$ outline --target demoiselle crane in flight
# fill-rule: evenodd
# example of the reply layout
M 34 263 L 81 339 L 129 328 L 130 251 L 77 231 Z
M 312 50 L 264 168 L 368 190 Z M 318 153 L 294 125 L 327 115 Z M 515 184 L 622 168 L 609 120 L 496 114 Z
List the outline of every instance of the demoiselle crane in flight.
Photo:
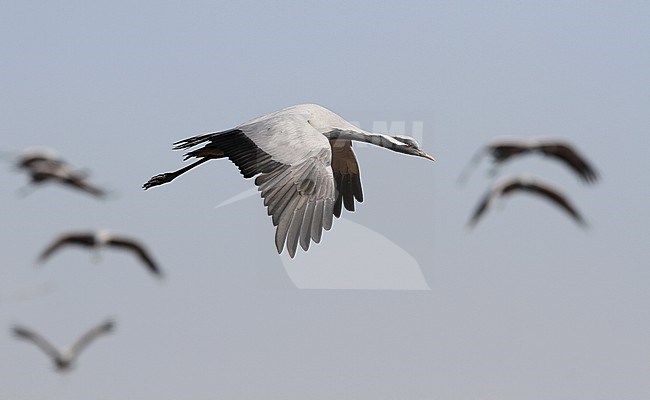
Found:
M 57 371 L 62 372 L 69 371 L 82 350 L 92 341 L 100 336 L 111 332 L 114 328 L 115 324 L 112 320 L 108 319 L 92 328 L 77 339 L 70 347 L 63 349 L 58 349 L 43 337 L 39 334 L 27 328 L 19 326 L 13 327 L 12 331 L 17 338 L 24 339 L 32 342 L 37 346 L 51 358 Z
M 285 243 L 291 258 L 295 256 L 298 242 L 306 252 L 312 239 L 316 244 L 320 242 L 323 229 L 328 230 L 332 227 L 333 216 L 340 217 L 343 205 L 348 211 L 354 211 L 354 201 L 363 202 L 363 196 L 358 164 L 352 146 L 352 141 L 366 142 L 398 152 L 435 161 L 433 157 L 423 151 L 413 138 L 405 136 L 390 136 L 361 130 L 326 108 L 311 103 L 289 107 L 251 120 L 229 130 L 195 136 L 175 143 L 174 150 L 187 149 L 200 145 L 204 146 L 187 153 L 184 159 L 199 158 L 195 162 L 179 170 L 156 175 L 143 185 L 145 190 L 171 181 L 191 169 L 212 159 L 229 158 L 239 169 L 244 178 L 256 177 L 255 182 L 276 228 L 275 242 L 278 253 L 282 253 Z
M 540 138 L 524 138 L 504 137 L 495 139 L 483 147 L 471 160 L 461 175 L 459 181 L 463 182 L 466 178 L 469 172 L 470 168 L 478 164 L 484 155 L 488 155 L 492 157 L 492 161 L 496 164 L 501 164 L 513 158 L 532 153 L 539 153 L 543 155 L 559 161 L 563 163 L 573 171 L 584 183 L 593 184 L 598 180 L 598 174 L 594 167 L 588 162 L 586 158 L 579 153 L 574 146 L 565 141 L 560 139 Z
M 585 226 L 586 223 L 581 215 L 573 205 L 569 201 L 565 195 L 555 188 L 539 179 L 523 175 L 506 178 L 494 184 L 491 189 L 487 192 L 479 203 L 467 224 L 468 229 L 474 227 L 482 216 L 488 211 L 498 198 L 520 192 L 528 192 L 542 197 L 548 200 L 565 211 L 581 226 Z
M 49 149 L 28 149 L 18 155 L 15 165 L 19 169 L 23 170 L 30 176 L 30 183 L 36 185 L 48 182 L 57 182 L 62 184 L 85 192 L 99 198 L 106 197 L 107 191 L 90 181 L 86 172 L 76 169 L 65 161 L 57 156 L 55 152 Z
M 49 181 L 61 183 L 65 185 L 85 192 L 99 198 L 103 198 L 107 195 L 107 191 L 91 182 L 85 172 L 75 170 L 66 165 L 61 166 L 54 168 L 42 164 L 38 164 L 28 170 L 31 178 L 31 183 L 38 184 Z
M 149 271 L 158 277 L 162 277 L 162 272 L 149 253 L 141 243 L 135 239 L 111 233 L 105 230 L 98 230 L 93 232 L 68 232 L 60 234 L 42 253 L 38 258 L 38 262 L 44 262 L 55 252 L 64 246 L 75 245 L 98 249 L 107 246 L 115 248 L 127 250 L 135 254 L 145 265 Z

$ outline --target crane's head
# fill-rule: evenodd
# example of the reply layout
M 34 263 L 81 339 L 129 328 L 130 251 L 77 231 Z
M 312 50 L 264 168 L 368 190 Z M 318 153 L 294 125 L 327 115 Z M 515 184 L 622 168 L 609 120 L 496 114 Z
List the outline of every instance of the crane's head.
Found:
M 399 146 L 394 150 L 407 154 L 426 158 L 432 161 L 436 161 L 434 157 L 421 150 L 419 145 L 415 139 L 408 136 L 398 135 L 396 136 L 391 136 L 400 143 L 404 144 Z

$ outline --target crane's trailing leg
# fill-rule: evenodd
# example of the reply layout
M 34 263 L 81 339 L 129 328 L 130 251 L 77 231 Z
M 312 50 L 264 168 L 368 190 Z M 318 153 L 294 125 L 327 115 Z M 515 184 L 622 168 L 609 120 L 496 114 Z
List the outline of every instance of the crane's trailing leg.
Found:
M 212 158 L 205 157 L 183 168 L 176 171 L 159 174 L 153 177 L 142 186 L 146 190 L 152 187 L 158 186 L 172 181 L 177 177 Z

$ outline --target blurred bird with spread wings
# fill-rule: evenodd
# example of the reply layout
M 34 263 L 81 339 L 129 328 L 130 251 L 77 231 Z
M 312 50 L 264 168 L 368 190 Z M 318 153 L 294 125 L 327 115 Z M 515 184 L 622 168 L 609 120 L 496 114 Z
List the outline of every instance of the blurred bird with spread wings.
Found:
M 15 164 L 17 168 L 25 171 L 29 176 L 31 185 L 40 185 L 47 182 L 55 182 L 90 194 L 98 198 L 102 198 L 107 195 L 107 191 L 90 181 L 86 172 L 76 169 L 62 159 L 57 156 L 55 152 L 49 149 L 28 149 L 18 155 Z
M 585 183 L 592 184 L 598 180 L 598 173 L 588 160 L 578 152 L 574 146 L 563 140 L 557 139 L 515 138 L 504 137 L 495 139 L 491 142 L 483 147 L 471 160 L 459 178 L 461 183 L 466 180 L 471 168 L 478 164 L 484 155 L 490 155 L 495 165 L 499 165 L 507 161 L 520 156 L 533 153 L 538 153 L 559 161 L 568 167 Z
M 479 203 L 467 224 L 467 228 L 472 228 L 477 224 L 479 220 L 492 206 L 498 198 L 513 194 L 517 192 L 526 192 L 534 194 L 548 200 L 565 211 L 580 225 L 585 226 L 586 222 L 578 211 L 569 201 L 566 196 L 557 189 L 548 184 L 543 182 L 536 178 L 521 175 L 507 178 L 500 181 L 493 185 L 491 189 L 487 192 Z
M 41 349 L 47 355 L 51 358 L 57 371 L 62 372 L 69 371 L 82 350 L 86 348 L 88 344 L 98 337 L 113 331 L 115 324 L 110 318 L 92 328 L 76 340 L 70 347 L 63 349 L 59 349 L 54 346 L 41 335 L 27 328 L 19 326 L 15 326 L 12 331 L 17 338 L 23 339 L 31 342 Z
M 44 262 L 55 252 L 65 246 L 74 245 L 97 249 L 98 250 L 102 247 L 110 247 L 127 250 L 135 254 L 145 265 L 150 272 L 158 277 L 162 277 L 162 272 L 149 253 L 141 243 L 135 239 L 112 233 L 106 230 L 99 230 L 92 232 L 67 232 L 60 235 L 46 248 L 38 258 L 38 262 Z

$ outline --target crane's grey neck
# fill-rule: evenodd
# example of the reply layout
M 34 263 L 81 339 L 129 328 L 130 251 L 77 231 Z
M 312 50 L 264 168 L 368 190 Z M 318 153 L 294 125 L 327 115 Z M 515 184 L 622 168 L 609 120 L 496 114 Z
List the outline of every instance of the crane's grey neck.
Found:
M 358 131 L 338 129 L 334 129 L 323 134 L 330 140 L 334 139 L 351 140 L 364 142 L 393 150 L 397 150 L 405 147 L 405 144 L 387 135 L 362 131 Z

